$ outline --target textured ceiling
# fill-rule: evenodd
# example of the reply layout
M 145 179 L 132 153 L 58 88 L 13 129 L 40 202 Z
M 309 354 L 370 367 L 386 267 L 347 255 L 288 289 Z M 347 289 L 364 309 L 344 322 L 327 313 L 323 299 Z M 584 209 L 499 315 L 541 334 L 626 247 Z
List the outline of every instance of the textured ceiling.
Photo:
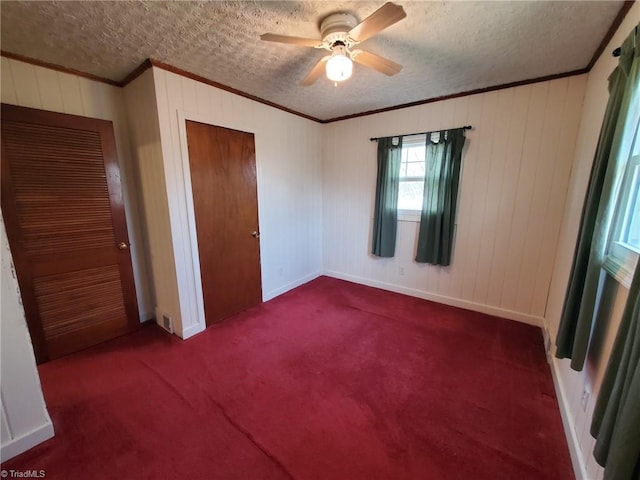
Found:
M 309 88 L 298 84 L 324 53 L 320 50 L 260 41 L 260 34 L 268 32 L 315 38 L 319 38 L 318 24 L 328 14 L 342 11 L 352 13 L 361 21 L 383 4 L 382 0 L 377 2 L 343 1 L 144 2 L 0 1 L 2 50 L 119 81 L 149 57 L 288 108 L 323 120 L 497 85 L 577 70 L 586 67 L 622 6 L 622 1 L 545 1 L 463 2 L 395 1 L 407 11 L 407 17 L 358 47 L 403 64 L 403 70 L 393 78 L 355 64 L 353 77 L 337 87 L 324 77 Z

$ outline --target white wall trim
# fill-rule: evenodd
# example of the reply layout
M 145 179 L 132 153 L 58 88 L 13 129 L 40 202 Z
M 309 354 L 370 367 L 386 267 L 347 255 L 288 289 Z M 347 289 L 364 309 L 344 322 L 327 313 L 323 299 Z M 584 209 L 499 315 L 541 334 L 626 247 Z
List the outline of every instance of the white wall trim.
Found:
M 206 326 L 199 254 L 197 239 L 197 230 L 192 192 L 192 187 L 186 127 L 186 121 L 190 120 L 214 126 L 239 129 L 234 125 L 229 125 L 216 119 L 209 113 L 176 110 L 177 117 L 182 171 L 183 175 L 185 208 L 187 218 L 188 230 L 184 235 L 183 244 L 189 247 L 191 255 L 191 266 L 190 271 L 195 289 L 189 301 L 195 302 L 197 322 L 183 328 L 181 338 L 186 339 L 204 330 Z M 257 153 L 256 155 L 256 164 L 257 190 L 259 183 L 260 176 Z M 240 130 L 254 135 L 254 140 L 257 144 L 257 132 L 246 128 Z M 257 194 L 259 200 L 259 190 Z M 258 199 L 258 209 L 260 203 Z
M 543 327 L 543 318 L 514 311 L 486 305 L 427 292 L 398 285 L 382 282 L 348 274 L 326 270 L 322 273 L 327 276 L 382 289 L 449 305 L 499 317 L 517 321 L 539 327 Z
M 198 323 L 198 324 L 191 325 L 183 329 L 181 339 L 185 340 L 199 333 L 200 333 L 206 329 L 206 324 L 202 324 L 202 325 Z
M 573 468 L 576 480 L 588 480 L 588 476 L 586 467 L 586 463 L 581 450 L 576 432 L 575 424 L 571 415 L 571 411 L 561 376 L 558 371 L 557 362 L 562 361 L 552 356 L 548 353 L 549 362 L 557 398 L 560 410 L 563 426 L 569 450 Z
M 285 285 L 272 290 L 264 294 L 263 295 L 263 301 L 267 301 L 272 299 L 286 292 L 295 288 L 311 281 L 321 276 L 321 272 L 317 272 L 307 275 Z
M 54 436 L 54 429 L 47 413 L 47 418 L 46 423 L 27 433 L 16 438 L 10 440 L 2 445 L 0 451 L 0 458 L 2 462 L 4 462 L 22 453 L 47 440 Z
M 184 242 L 190 245 L 192 265 L 191 272 L 195 289 L 192 299 L 195 303 L 197 318 L 197 323 L 186 327 L 183 326 L 182 338 L 185 339 L 198 333 L 206 328 L 206 323 L 204 309 L 201 275 L 194 206 L 193 201 L 190 168 L 186 127 L 186 120 L 202 121 L 204 123 L 208 123 L 200 119 L 198 115 L 177 110 L 177 114 L 178 128 L 180 140 L 181 164 L 183 172 L 183 176 L 188 230 L 185 234 Z

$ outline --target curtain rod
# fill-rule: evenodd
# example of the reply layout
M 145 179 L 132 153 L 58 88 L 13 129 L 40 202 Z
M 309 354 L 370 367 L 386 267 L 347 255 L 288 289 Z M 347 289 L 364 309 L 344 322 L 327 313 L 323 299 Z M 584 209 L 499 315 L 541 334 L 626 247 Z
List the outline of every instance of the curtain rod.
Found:
M 398 135 L 393 136 L 391 137 L 407 136 L 420 135 L 430 133 L 434 133 L 441 130 L 435 130 L 437 131 L 420 132 L 408 134 Z M 466 125 L 468 126 L 458 127 L 466 130 L 471 130 L 473 127 L 470 125 Z M 369 141 L 376 141 L 380 138 L 385 138 L 383 137 L 373 137 L 369 139 L 371 140 Z M 453 129 L 448 129 L 451 130 L 455 130 L 455 128 Z
M 614 49 L 612 53 L 613 57 L 619 57 L 621 54 L 621 47 L 618 47 Z M 638 33 L 638 27 L 637 25 L 634 29 L 636 37 L 637 39 Z

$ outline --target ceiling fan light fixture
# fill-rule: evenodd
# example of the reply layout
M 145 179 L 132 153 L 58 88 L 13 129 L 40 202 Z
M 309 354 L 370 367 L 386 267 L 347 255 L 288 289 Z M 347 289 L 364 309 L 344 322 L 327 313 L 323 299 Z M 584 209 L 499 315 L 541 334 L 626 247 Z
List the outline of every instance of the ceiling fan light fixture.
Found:
M 353 63 L 347 54 L 345 47 L 338 46 L 340 47 L 335 47 L 333 52 L 326 64 L 326 74 L 329 79 L 335 82 L 340 82 L 346 80 L 351 77 L 353 68 Z
M 359 23 L 353 15 L 344 12 L 331 14 L 324 18 L 320 24 L 321 40 L 270 33 L 263 34 L 259 37 L 265 41 L 289 44 L 328 50 L 332 54 L 322 57 L 299 84 L 303 86 L 309 86 L 316 82 L 322 74 L 323 67 L 326 75 L 335 85 L 351 77 L 353 69 L 353 61 L 359 64 L 389 76 L 399 73 L 403 66 L 390 60 L 362 50 L 352 50 L 352 48 L 406 17 L 406 13 L 402 7 L 391 2 L 387 2 Z

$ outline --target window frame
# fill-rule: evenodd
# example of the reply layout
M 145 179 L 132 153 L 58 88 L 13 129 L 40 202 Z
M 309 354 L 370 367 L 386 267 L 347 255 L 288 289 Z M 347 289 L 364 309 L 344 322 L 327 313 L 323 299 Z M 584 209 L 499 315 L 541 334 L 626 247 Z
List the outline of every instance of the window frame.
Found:
M 640 192 L 632 190 L 634 185 L 640 185 L 640 120 L 636 120 L 629 156 L 625 163 L 620 180 L 615 209 L 612 219 L 605 258 L 603 264 L 603 268 L 622 285 L 629 289 L 640 254 L 640 249 L 622 241 L 621 236 L 631 220 L 630 215 L 635 214 L 629 210 L 640 202 Z
M 424 147 L 426 150 L 426 134 L 419 134 L 403 137 L 401 167 L 402 169 L 402 163 L 408 163 L 403 161 L 405 158 L 405 148 L 409 148 Z M 399 207 L 400 198 L 398 198 L 397 212 L 398 220 L 402 221 L 419 222 L 421 217 L 422 209 L 403 209 Z M 422 158 L 425 163 L 425 174 L 422 176 L 399 176 L 399 183 L 413 181 L 421 181 L 424 189 L 424 183 L 427 172 L 426 171 L 426 158 Z

